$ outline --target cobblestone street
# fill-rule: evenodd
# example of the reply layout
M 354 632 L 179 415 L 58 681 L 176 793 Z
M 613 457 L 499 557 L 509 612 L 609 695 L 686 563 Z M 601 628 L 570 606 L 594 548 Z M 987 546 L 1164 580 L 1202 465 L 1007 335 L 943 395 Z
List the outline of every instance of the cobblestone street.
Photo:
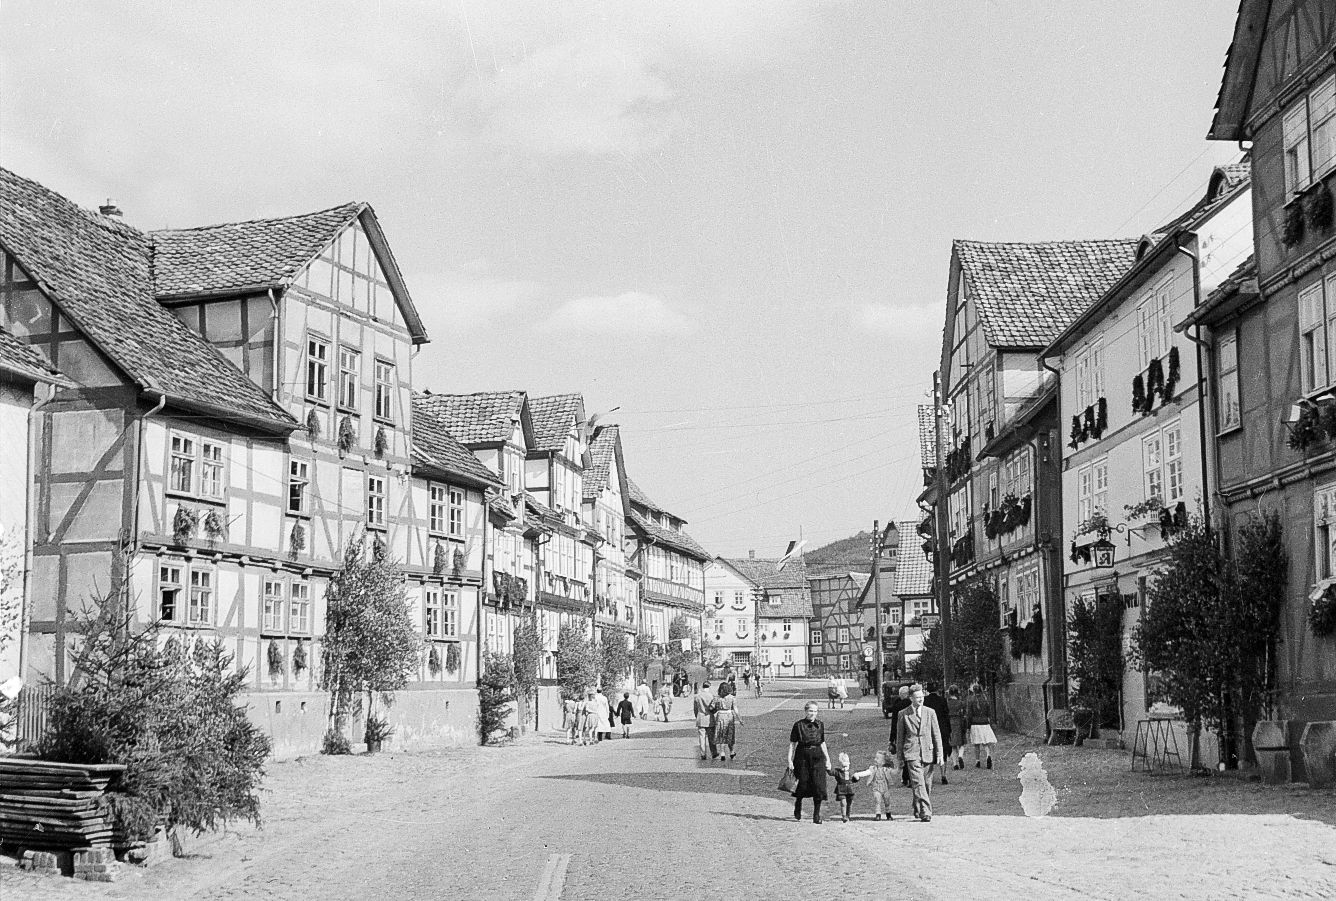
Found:
M 1127 753 L 1044 746 L 1004 735 L 992 771 L 970 767 L 934 790 L 935 820 L 926 825 L 908 819 L 909 794 L 892 824 L 872 821 L 870 794 L 861 790 L 851 822 L 794 823 L 789 799 L 775 790 L 788 731 L 804 698 L 822 693 L 819 686 L 792 683 L 745 702 L 739 757 L 730 765 L 698 762 L 686 702 L 679 701 L 669 724 L 637 724 L 632 739 L 589 748 L 569 747 L 552 734 L 531 735 L 515 746 L 408 755 L 308 759 L 273 765 L 266 783 L 263 830 L 239 829 L 193 842 L 190 856 L 146 871 L 127 867 L 119 883 L 104 885 L 2 870 L 0 894 L 9 899 L 91 898 L 176 899 L 421 897 L 574 899 L 601 898 L 670 899 L 745 894 L 759 898 L 880 898 L 908 890 L 923 898 L 1328 898 L 1336 895 L 1336 797 L 1302 788 L 1274 789 L 1236 778 L 1202 779 L 1129 773 Z M 885 742 L 887 723 L 869 701 L 824 712 L 832 755 L 846 750 L 860 769 Z M 1027 752 L 1036 750 L 1058 799 L 1049 816 L 1028 818 L 1020 805 L 1019 762 Z

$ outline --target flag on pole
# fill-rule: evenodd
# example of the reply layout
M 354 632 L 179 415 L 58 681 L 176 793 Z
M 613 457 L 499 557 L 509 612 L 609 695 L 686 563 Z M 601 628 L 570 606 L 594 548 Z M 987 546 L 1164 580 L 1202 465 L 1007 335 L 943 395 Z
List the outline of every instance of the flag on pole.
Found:
M 802 550 L 806 543 L 806 540 L 791 540 L 788 545 L 787 550 L 776 566 L 776 571 L 782 571 L 787 564 L 796 558 L 799 558 Z

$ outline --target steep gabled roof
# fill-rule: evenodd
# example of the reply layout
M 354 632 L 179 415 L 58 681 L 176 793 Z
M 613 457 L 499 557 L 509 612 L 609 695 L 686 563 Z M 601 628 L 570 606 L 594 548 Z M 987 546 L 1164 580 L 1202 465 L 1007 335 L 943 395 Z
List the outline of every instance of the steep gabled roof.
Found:
M 5 329 L 0 328 L 0 371 L 27 380 L 35 382 L 40 381 L 65 386 L 72 385 L 69 381 L 48 365 L 45 359 L 31 347 L 21 341 Z
M 628 476 L 628 487 L 632 504 L 643 507 L 649 510 L 659 512 L 668 512 L 646 495 L 644 491 L 632 480 Z
M 1112 285 L 1134 260 L 1139 239 L 1111 239 L 1022 243 L 1007 243 L 954 240 L 953 253 L 965 276 L 989 345 L 1004 348 L 1042 348 Z
M 168 301 L 187 297 L 236 294 L 286 288 L 353 220 L 359 220 L 406 322 L 414 344 L 426 343 L 427 335 L 373 209 L 366 203 L 351 202 L 312 213 L 183 229 L 160 230 L 151 233 L 154 291 L 160 300 Z
M 597 429 L 588 446 L 588 462 L 584 469 L 583 478 L 583 501 L 595 501 L 602 491 L 609 487 L 610 481 L 616 480 L 620 489 L 622 478 L 619 463 L 619 446 L 620 442 L 619 427 L 615 425 L 609 425 Z
M 731 568 L 750 582 L 764 589 L 768 597 L 779 597 L 779 604 L 762 603 L 758 614 L 762 617 L 781 617 L 810 618 L 813 614 L 810 590 L 806 568 L 801 559 L 792 561 L 782 570 L 776 570 L 779 559 L 737 558 L 720 558 L 719 561 Z
M 420 403 L 444 424 L 459 441 L 468 446 L 496 445 L 509 441 L 513 433 L 514 421 L 520 421 L 528 442 L 532 444 L 533 428 L 525 392 L 516 390 L 462 394 L 439 394 L 428 391 L 415 394 L 414 405 Z
M 710 558 L 709 553 L 685 532 L 666 528 L 656 523 L 634 510 L 627 518 L 632 527 L 644 538 L 656 544 L 667 546 L 689 557 L 707 562 Z
M 412 442 L 415 461 L 429 468 L 434 467 L 445 475 L 459 478 L 471 484 L 483 486 L 500 485 L 500 479 L 479 461 L 477 457 L 453 436 L 441 418 L 435 415 L 421 400 L 419 395 L 414 395 L 412 407 Z
M 895 583 L 895 594 L 899 596 L 931 595 L 934 576 L 933 564 L 920 549 L 916 522 L 911 520 L 898 522 L 897 527 L 902 538 L 896 560 Z
M 1236 141 L 1247 139 L 1243 129 L 1251 104 L 1253 88 L 1272 0 L 1241 0 L 1231 43 L 1227 50 L 1221 87 L 1216 100 L 1214 117 L 1207 139 Z
M 116 218 L 88 212 L 43 186 L 0 167 L 0 242 L 79 330 L 130 379 L 148 391 L 167 395 L 171 404 L 244 422 L 267 431 L 285 433 L 296 427 L 296 421 L 214 347 L 158 303 L 152 292 L 149 238 Z
M 920 459 L 921 467 L 926 468 L 936 466 L 937 454 L 936 446 L 937 440 L 933 405 L 920 404 L 917 408 Z
M 562 450 L 566 439 L 571 429 L 584 421 L 584 407 L 582 395 L 574 393 L 532 398 L 529 401 L 535 436 L 535 445 L 530 449 L 545 452 L 558 452 Z

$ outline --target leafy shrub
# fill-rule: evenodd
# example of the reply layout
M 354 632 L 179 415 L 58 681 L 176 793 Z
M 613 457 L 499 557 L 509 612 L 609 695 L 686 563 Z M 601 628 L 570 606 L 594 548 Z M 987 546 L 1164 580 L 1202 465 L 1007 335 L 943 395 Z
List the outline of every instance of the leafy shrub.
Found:
M 508 655 L 493 653 L 487 657 L 484 670 L 478 681 L 479 700 L 478 727 L 482 744 L 491 744 L 496 734 L 504 728 L 506 720 L 512 710 L 514 678 L 513 663 Z
M 334 756 L 351 754 L 351 744 L 348 738 L 331 726 L 326 732 L 323 739 L 321 753 Z

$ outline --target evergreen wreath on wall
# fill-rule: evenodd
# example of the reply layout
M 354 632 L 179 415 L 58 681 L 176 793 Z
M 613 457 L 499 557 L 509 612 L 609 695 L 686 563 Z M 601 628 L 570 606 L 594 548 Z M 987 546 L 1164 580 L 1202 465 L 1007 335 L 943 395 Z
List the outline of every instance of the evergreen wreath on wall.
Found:
M 305 427 L 310 440 L 313 441 L 318 440 L 321 431 L 319 415 L 315 409 L 311 409 L 308 413 L 305 423 Z
M 345 415 L 340 419 L 337 443 L 338 450 L 341 455 L 349 453 L 353 448 L 356 442 L 356 435 L 351 416 Z
M 1336 634 L 1336 584 L 1328 586 L 1317 598 L 1311 601 L 1308 616 L 1311 632 L 1320 637 L 1327 637 Z
M 1143 412 L 1146 405 L 1146 396 L 1145 383 L 1142 375 L 1138 374 L 1133 377 L 1132 384 L 1132 411 L 1138 413 Z
M 306 670 L 308 665 L 308 658 L 304 642 L 298 641 L 294 649 L 292 661 L 294 675 L 298 675 Z
M 299 522 L 293 525 L 290 535 L 289 546 L 289 551 L 290 557 L 294 559 L 305 550 L 306 544 L 305 527 Z
M 1305 231 L 1303 205 L 1297 201 L 1289 205 L 1285 210 L 1281 233 L 1281 241 L 1287 247 L 1292 247 L 1302 242 Z
M 217 510 L 210 510 L 203 519 L 203 529 L 205 534 L 209 539 L 211 543 L 219 540 L 223 538 L 226 530 L 226 522 Z
M 438 541 L 434 544 L 433 559 L 433 575 L 439 576 L 444 574 L 447 566 L 447 556 L 442 542 Z
M 461 656 L 459 646 L 457 642 L 451 642 L 446 645 L 445 664 L 444 662 L 446 672 L 452 674 L 456 673 L 459 669 L 461 660 Z
M 1333 217 L 1333 201 L 1331 193 L 1323 182 L 1319 182 L 1304 196 L 1303 205 L 1304 221 L 1307 228 L 1316 231 L 1325 231 L 1332 225 Z
M 267 661 L 268 673 L 270 677 L 276 679 L 283 674 L 283 655 L 276 641 L 272 639 L 268 642 L 267 655 Z
M 428 656 L 428 670 L 432 676 L 439 676 L 442 669 L 442 663 L 439 649 L 434 643 L 430 648 Z
M 389 444 L 387 435 L 383 426 L 379 426 L 376 432 L 374 442 L 374 452 L 377 457 L 384 457 L 388 449 Z
M 178 545 L 184 544 L 193 537 L 199 522 L 198 512 L 194 508 L 179 504 L 173 518 L 173 542 Z

